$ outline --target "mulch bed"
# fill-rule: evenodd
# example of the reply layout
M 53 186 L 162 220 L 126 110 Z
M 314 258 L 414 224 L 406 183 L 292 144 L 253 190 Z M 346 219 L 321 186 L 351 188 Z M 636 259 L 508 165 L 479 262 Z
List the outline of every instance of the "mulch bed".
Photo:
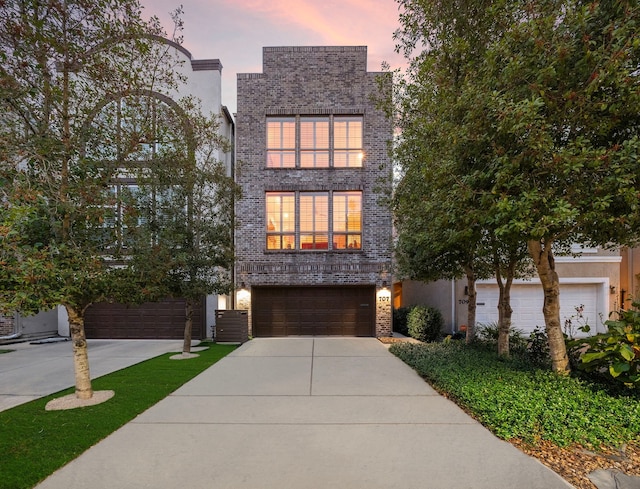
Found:
M 597 453 L 580 446 L 561 448 L 548 441 L 540 441 L 535 447 L 518 440 L 509 440 L 512 444 L 525 453 L 536 458 L 545 465 L 553 470 L 570 483 L 577 489 L 597 489 L 595 485 L 587 478 L 588 474 L 599 469 L 616 469 L 630 476 L 640 476 L 640 442 L 632 443 L 625 446 L 619 451 L 608 451 Z

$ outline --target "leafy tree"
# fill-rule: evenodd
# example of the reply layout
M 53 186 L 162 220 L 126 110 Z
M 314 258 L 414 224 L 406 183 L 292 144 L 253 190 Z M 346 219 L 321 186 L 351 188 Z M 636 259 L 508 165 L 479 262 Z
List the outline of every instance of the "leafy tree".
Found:
M 507 355 L 511 312 L 509 291 L 514 278 L 524 272 L 524 255 L 520 236 L 495 235 L 496 223 L 490 214 L 491 199 L 487 199 L 485 193 L 492 185 L 491 175 L 486 172 L 486 142 L 478 131 L 484 130 L 481 125 L 467 123 L 467 114 L 475 101 L 466 96 L 464 90 L 468 79 L 474 76 L 489 44 L 500 32 L 499 25 L 489 13 L 489 6 L 494 2 L 418 2 L 407 0 L 402 2 L 401 28 L 396 34 L 399 45 L 411 62 L 406 79 L 400 79 L 396 85 L 396 103 L 390 105 L 399 111 L 400 141 L 395 150 L 395 156 L 402 168 L 402 180 L 395 192 L 394 206 L 398 236 L 397 255 L 401 270 L 408 276 L 425 280 L 467 276 L 468 312 L 467 342 L 474 338 L 476 298 L 475 279 L 496 275 L 500 290 L 499 310 L 501 339 L 499 343 L 500 354 Z
M 92 303 L 103 300 L 137 301 L 152 300 L 162 289 L 145 285 L 157 283 L 163 269 L 155 269 L 156 278 L 129 265 L 124 253 L 128 232 L 138 221 L 134 212 L 113 194 L 113 184 L 148 173 L 154 158 L 149 152 L 155 108 L 143 94 L 158 93 L 170 94 L 179 84 L 172 53 L 157 37 L 164 34 L 157 19 L 143 21 L 138 0 L 68 0 L 64 1 L 8 0 L 0 3 L 0 179 L 2 186 L 0 217 L 0 303 L 3 309 L 30 313 L 63 304 L 68 314 L 74 355 L 77 397 L 84 399 L 92 397 L 83 313 Z
M 559 316 L 559 281 L 553 253 L 565 251 L 573 241 L 602 246 L 632 245 L 638 242 L 638 95 L 640 43 L 637 34 L 639 8 L 636 1 L 595 2 L 572 0 L 526 0 L 515 2 L 466 2 L 462 5 L 433 2 L 426 6 L 409 0 L 400 3 L 405 7 L 405 22 L 411 35 L 405 45 L 413 50 L 422 39 L 427 49 L 412 61 L 410 84 L 435 79 L 410 105 L 428 115 L 410 120 L 412 125 L 424 123 L 436 134 L 441 130 L 440 146 L 430 146 L 415 138 L 412 143 L 449 156 L 449 160 L 463 163 L 451 174 L 478 200 L 482 225 L 501 243 L 515 246 L 519 240 L 525 242 L 545 291 L 544 312 L 554 371 L 564 374 L 569 368 Z M 468 25 L 473 16 L 464 14 L 461 21 L 450 8 L 476 13 L 474 26 L 487 35 L 477 39 L 477 47 L 465 44 L 465 37 L 454 34 L 459 27 Z M 444 45 L 462 54 L 448 71 L 426 61 Z M 454 82 L 458 83 L 453 98 L 444 97 Z M 449 149 L 443 147 L 443 141 L 449 141 Z
M 638 241 L 638 214 L 639 168 L 637 163 L 639 118 L 638 112 L 640 49 L 637 32 L 640 11 L 635 1 L 592 2 L 563 0 L 513 2 L 514 20 L 502 36 L 492 43 L 475 78 L 468 81 L 465 91 L 474 102 L 467 119 L 484 127 L 487 168 L 493 179 L 491 194 L 495 199 L 494 217 L 499 223 L 497 236 L 519 233 L 526 242 L 544 289 L 544 313 L 554 371 L 561 373 L 568 371 L 569 365 L 559 315 L 559 278 L 555 268 L 554 253 L 575 241 L 608 247 L 623 244 L 632 245 Z
M 185 107 L 191 107 L 184 115 L 188 130 L 184 137 L 177 140 L 173 148 L 181 147 L 179 151 L 173 153 L 171 158 L 143 180 L 155 190 L 139 194 L 141 198 L 134 205 L 145 223 L 136 227 L 136 238 L 132 246 L 133 264 L 137 270 L 150 269 L 146 272 L 149 277 L 158 269 L 155 261 L 162 259 L 164 273 L 157 284 L 167 295 L 186 298 L 183 354 L 190 353 L 194 306 L 207 295 L 229 293 L 233 287 L 230 271 L 234 260 L 234 201 L 239 195 L 239 189 L 218 156 L 229 149 L 229 142 L 220 137 L 218 117 L 214 115 L 205 118 L 192 104 L 186 102 Z

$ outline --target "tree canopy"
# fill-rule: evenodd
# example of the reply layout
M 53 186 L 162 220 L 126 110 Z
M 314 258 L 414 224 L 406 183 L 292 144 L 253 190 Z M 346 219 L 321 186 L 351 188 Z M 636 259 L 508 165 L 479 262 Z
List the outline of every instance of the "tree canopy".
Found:
M 640 187 L 638 157 L 640 46 L 638 39 L 639 8 L 636 1 L 525 0 L 514 2 L 466 2 L 457 6 L 444 2 L 417 2 L 408 0 L 399 2 L 405 11 L 401 18 L 400 44 L 411 61 L 408 78 L 400 94 L 401 143 L 396 155 L 401 164 L 434 174 L 452 174 L 438 192 L 427 189 L 413 201 L 441 199 L 449 186 L 449 200 L 459 200 L 461 195 L 471 195 L 477 205 L 469 206 L 474 220 L 503 244 L 526 244 L 545 291 L 544 315 L 551 346 L 554 371 L 563 372 L 569 369 L 559 317 L 559 278 L 555 269 L 554 252 L 573 242 L 602 246 L 632 245 L 638 242 L 638 199 Z M 473 20 L 476 33 L 468 35 L 461 29 Z M 417 228 L 407 230 L 411 240 L 415 238 Z

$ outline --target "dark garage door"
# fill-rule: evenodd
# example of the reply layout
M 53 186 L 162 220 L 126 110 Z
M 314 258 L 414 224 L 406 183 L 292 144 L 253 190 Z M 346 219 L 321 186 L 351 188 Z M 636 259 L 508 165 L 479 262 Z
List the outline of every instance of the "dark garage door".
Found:
M 252 292 L 252 313 L 253 335 L 259 337 L 304 335 L 374 336 L 375 326 L 375 286 L 353 286 L 351 287 L 253 287 Z
M 94 304 L 88 308 L 85 314 L 85 329 L 87 338 L 94 339 L 180 339 L 184 337 L 185 315 L 185 301 L 181 299 L 168 299 L 160 302 L 148 303 L 137 306 L 131 306 L 115 303 L 100 303 Z M 205 319 L 204 306 L 201 304 L 194 309 L 192 338 L 197 339 L 204 338 L 204 323 Z

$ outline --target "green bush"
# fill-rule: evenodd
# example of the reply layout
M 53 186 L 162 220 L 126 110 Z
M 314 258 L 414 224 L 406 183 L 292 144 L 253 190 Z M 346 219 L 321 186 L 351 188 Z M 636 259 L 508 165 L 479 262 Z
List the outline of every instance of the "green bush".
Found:
M 417 344 L 396 343 L 389 350 L 413 368 L 439 390 L 463 407 L 498 436 L 507 440 L 518 438 L 533 444 L 544 439 L 561 446 L 576 444 L 593 447 L 618 447 L 640 437 L 640 392 L 626 389 L 613 395 L 601 386 L 573 377 L 558 376 L 548 369 L 537 368 L 517 357 L 512 360 L 500 359 L 496 353 L 481 345 L 469 345 L 454 341 L 442 343 Z
M 403 335 L 408 336 L 408 332 L 407 317 L 409 313 L 414 306 L 405 306 L 393 310 L 393 330 Z
M 438 309 L 428 306 L 416 306 L 412 308 L 407 317 L 408 331 L 410 336 L 421 341 L 429 342 L 437 340 L 440 336 L 444 323 L 442 315 Z
M 537 326 L 530 335 L 525 356 L 533 365 L 537 366 L 546 367 L 550 366 L 550 351 L 548 337 L 545 330 Z
M 497 348 L 499 332 L 498 325 L 497 323 L 491 323 L 487 324 L 478 324 L 476 330 L 476 339 L 480 342 L 486 345 Z M 509 334 L 509 345 L 511 353 L 524 353 L 527 348 L 527 340 L 523 335 L 522 331 L 511 327 Z
M 573 353 L 579 352 L 579 369 L 597 376 L 604 376 L 630 387 L 640 388 L 640 312 L 636 309 L 640 307 L 640 303 L 633 303 L 634 309 L 619 311 L 619 320 L 609 320 L 605 322 L 607 332 L 584 338 L 580 338 L 567 341 L 568 349 Z M 586 325 L 578 328 L 584 332 L 590 332 L 590 327 Z

